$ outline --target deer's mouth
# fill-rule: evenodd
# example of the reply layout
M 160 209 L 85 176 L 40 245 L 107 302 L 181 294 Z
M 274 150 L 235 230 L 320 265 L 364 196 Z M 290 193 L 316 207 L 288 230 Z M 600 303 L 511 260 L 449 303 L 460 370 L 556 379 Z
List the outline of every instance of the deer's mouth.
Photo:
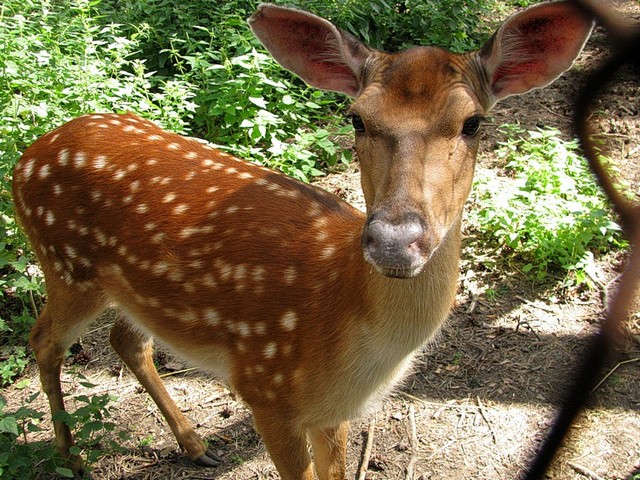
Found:
M 374 266 L 378 272 L 390 278 L 401 279 L 410 279 L 416 277 L 422 270 L 424 266 L 424 262 L 423 264 L 413 268 L 393 268 L 381 267 L 374 264 Z

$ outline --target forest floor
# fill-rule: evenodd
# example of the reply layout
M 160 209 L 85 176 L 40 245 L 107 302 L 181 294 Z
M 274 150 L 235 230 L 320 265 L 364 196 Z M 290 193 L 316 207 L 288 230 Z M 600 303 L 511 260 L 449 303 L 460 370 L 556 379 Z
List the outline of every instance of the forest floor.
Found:
M 538 283 L 492 259 L 492 251 L 466 231 L 461 268 L 461 281 L 454 311 L 436 340 L 423 348 L 412 374 L 371 416 L 352 423 L 348 454 L 348 478 L 354 478 L 362 462 L 364 445 L 371 430 L 373 444 L 366 479 L 407 479 L 407 468 L 412 465 L 414 478 L 440 480 L 512 480 L 523 470 L 547 428 L 588 341 L 603 316 L 604 304 L 626 262 L 623 251 L 598 260 L 602 283 L 596 290 L 566 288 L 559 279 Z M 263 479 L 279 478 L 253 425 L 250 411 L 220 381 L 188 368 L 170 355 L 157 356 L 170 394 L 198 431 L 226 461 L 217 469 L 198 468 L 182 455 L 160 412 L 109 347 L 107 339 L 111 318 L 107 314 L 80 339 L 89 362 L 82 366 L 69 359 L 62 375 L 71 410 L 76 396 L 110 392 L 115 395 L 111 420 L 130 433 L 123 452 L 109 454 L 95 464 L 94 476 L 98 479 Z M 547 477 L 559 480 L 609 479 L 637 479 L 640 472 L 640 305 L 635 305 L 621 346 L 604 373 L 609 376 L 596 388 Z M 485 129 L 478 169 L 494 169 L 503 167 L 492 152 L 503 138 L 494 126 L 516 122 L 526 129 L 553 127 L 570 137 L 572 102 L 580 86 L 606 55 L 608 47 L 604 31 L 597 29 L 576 66 L 550 87 L 519 97 L 511 97 L 497 105 Z M 607 141 L 608 151 L 638 198 L 640 181 L 640 125 L 638 88 L 640 71 L 629 69 L 622 72 L 618 83 L 598 103 L 593 119 Z M 362 205 L 356 162 L 346 171 L 323 178 L 320 185 L 357 205 Z M 4 389 L 10 411 L 40 389 L 36 368 L 31 366 L 21 387 Z M 640 23 L 639 2 L 618 2 L 616 7 L 635 23 Z M 98 387 L 88 389 L 79 383 L 77 371 Z M 48 410 L 43 394 L 31 406 Z M 53 438 L 52 429 L 39 433 L 37 438 Z

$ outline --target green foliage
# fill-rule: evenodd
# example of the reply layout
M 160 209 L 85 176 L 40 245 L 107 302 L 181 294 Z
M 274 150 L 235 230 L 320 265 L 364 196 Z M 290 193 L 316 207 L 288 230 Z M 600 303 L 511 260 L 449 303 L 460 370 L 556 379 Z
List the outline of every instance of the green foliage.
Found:
M 116 424 L 107 420 L 111 415 L 112 406 L 110 405 L 117 397 L 107 394 L 89 396 L 83 395 L 75 397 L 76 401 L 83 404 L 72 413 L 66 412 L 57 412 L 54 416 L 54 421 L 61 421 L 67 424 L 71 430 L 76 444 L 73 448 L 71 453 L 81 455 L 89 466 L 109 452 L 122 450 L 118 441 L 113 439 L 114 435 L 121 440 L 128 437 L 127 432 L 123 431 L 116 432 Z
M 0 395 L 0 477 L 5 478 L 26 479 L 35 477 L 34 467 L 41 463 L 45 471 L 53 472 L 56 468 L 56 463 L 59 463 L 55 450 L 50 444 L 43 442 L 29 442 L 27 438 L 29 433 L 41 431 L 40 423 L 45 414 L 33 408 L 31 404 L 39 394 L 35 394 L 29 398 L 25 404 L 13 412 L 5 412 L 6 400 Z
M 471 199 L 473 203 L 470 221 L 480 235 L 518 257 L 524 265 L 522 270 L 542 279 L 550 269 L 560 268 L 572 273 L 577 283 L 590 283 L 595 274 L 593 269 L 594 253 L 601 253 L 623 245 L 619 227 L 613 220 L 612 214 L 585 161 L 579 155 L 576 141 L 563 141 L 555 129 L 542 129 L 526 132 L 515 126 L 505 126 L 510 138 L 498 150 L 498 156 L 504 159 L 509 180 L 493 175 L 478 176 Z
M 45 413 L 31 406 L 40 393 L 36 393 L 30 396 L 24 405 L 12 412 L 6 411 L 6 399 L 0 395 L 0 478 L 27 479 L 34 478 L 36 471 L 54 473 L 65 478 L 73 478 L 73 472 L 62 466 L 63 462 L 51 442 L 30 441 L 31 435 L 44 430 L 41 426 Z M 82 404 L 75 412 L 56 415 L 56 420 L 64 421 L 72 430 L 76 444 L 73 448 L 72 454 L 82 454 L 86 459 L 88 468 L 106 453 L 105 446 L 111 451 L 122 449 L 114 437 L 121 439 L 127 437 L 124 432 L 115 432 L 115 424 L 107 421 L 113 407 L 110 405 L 116 397 L 105 394 L 91 397 L 80 396 L 75 399 Z
M 293 4 L 313 12 L 332 21 L 336 25 L 377 48 L 392 51 L 416 45 L 438 46 L 456 52 L 462 52 L 477 48 L 488 38 L 493 20 L 489 15 L 498 6 L 498 2 L 493 0 L 406 0 L 402 1 L 382 0 L 299 0 L 294 2 L 288 1 L 275 3 Z
M 206 137 L 223 149 L 263 165 L 278 169 L 303 181 L 322 174 L 318 167 L 319 163 L 334 165 L 338 162 L 345 162 L 349 159 L 329 138 L 329 132 L 320 125 L 330 123 L 335 135 L 339 130 L 336 121 L 325 115 L 328 110 L 337 107 L 332 95 L 301 85 L 296 85 L 291 77 L 282 76 L 280 68 L 271 57 L 253 49 L 244 54 L 212 63 L 207 52 L 189 57 L 187 61 L 190 67 L 189 80 L 203 86 L 195 101 L 200 105 L 195 120 L 198 130 L 206 132 Z
M 342 152 L 331 139 L 338 133 L 337 115 L 327 113 L 342 107 L 342 101 L 336 95 L 311 89 L 285 71 L 268 55 L 257 50 L 261 47 L 248 28 L 246 18 L 257 8 L 257 2 L 238 1 L 215 5 L 203 0 L 194 1 L 187 6 L 173 2 L 149 3 L 133 1 L 115 2 L 104 0 L 99 6 L 106 16 L 123 23 L 121 31 L 136 41 L 150 68 L 194 86 L 198 93 L 193 99 L 197 109 L 191 125 L 193 132 L 232 153 L 268 167 L 275 168 L 304 181 L 321 174 L 320 167 L 332 166 L 349 160 L 348 152 Z M 327 126 L 333 135 L 327 136 Z M 303 145 L 294 145 L 302 139 Z
M 27 353 L 24 347 L 27 331 L 38 308 L 43 290 L 41 272 L 28 264 L 32 257 L 25 239 L 15 224 L 10 191 L 10 180 L 14 164 L 25 148 L 39 136 L 75 116 L 93 111 L 136 111 L 176 131 L 186 131 L 186 122 L 196 107 L 190 100 L 195 95 L 189 85 L 178 79 L 158 79 L 152 83 L 141 59 L 134 58 L 137 47 L 135 42 L 120 35 L 116 24 L 101 24 L 93 9 L 97 2 L 78 0 L 62 3 L 43 0 L 6 0 L 0 8 L 0 81 L 0 287 L 0 330 L 3 334 L 0 341 L 0 383 L 4 385 L 20 372 L 26 363 Z

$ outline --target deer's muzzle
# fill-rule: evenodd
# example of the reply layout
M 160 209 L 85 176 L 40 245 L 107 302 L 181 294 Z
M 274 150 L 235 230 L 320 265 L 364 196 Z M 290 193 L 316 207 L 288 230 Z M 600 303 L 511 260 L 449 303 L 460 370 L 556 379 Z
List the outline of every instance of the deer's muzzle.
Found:
M 425 243 L 426 223 L 418 214 L 412 213 L 405 215 L 402 219 L 394 221 L 387 220 L 382 213 L 374 213 L 369 218 L 365 226 L 362 237 L 362 243 L 365 259 L 373 265 L 381 273 L 387 276 L 397 278 L 412 278 L 420 272 L 429 256 L 426 250 L 430 250 Z

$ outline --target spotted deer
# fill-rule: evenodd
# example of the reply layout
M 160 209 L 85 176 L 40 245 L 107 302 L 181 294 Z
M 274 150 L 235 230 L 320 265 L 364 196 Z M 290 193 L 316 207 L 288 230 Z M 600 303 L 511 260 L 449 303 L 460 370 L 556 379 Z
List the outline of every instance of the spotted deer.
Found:
M 277 61 L 315 87 L 342 92 L 354 98 L 349 113 L 353 124 L 367 210 L 365 215 L 331 194 L 162 129 L 134 115 L 97 114 L 80 117 L 41 137 L 24 153 L 15 170 L 13 190 L 18 217 L 31 242 L 45 276 L 48 300 L 32 331 L 30 340 L 39 366 L 42 384 L 54 413 L 65 410 L 59 376 L 64 352 L 90 322 L 109 305 L 116 305 L 118 314 L 110 334 L 111 345 L 153 398 L 188 457 L 203 465 L 216 466 L 220 460 L 188 423 L 163 386 L 152 361 L 152 338 L 156 338 L 193 364 L 224 379 L 252 409 L 257 428 L 282 479 L 313 479 L 315 471 L 320 479 L 344 479 L 348 421 L 381 400 L 406 371 L 417 349 L 432 337 L 448 315 L 456 291 L 462 210 L 471 186 L 482 118 L 497 100 L 548 84 L 571 66 L 590 34 L 593 22 L 568 2 L 539 4 L 509 18 L 480 50 L 458 56 L 437 48 L 415 47 L 392 55 L 370 48 L 322 18 L 294 9 L 262 4 L 248 23 Z M 69 451 L 74 442 L 67 424 L 54 420 L 56 445 L 78 477 L 86 474 L 80 459 Z M 306 449 L 311 442 L 314 463 Z

